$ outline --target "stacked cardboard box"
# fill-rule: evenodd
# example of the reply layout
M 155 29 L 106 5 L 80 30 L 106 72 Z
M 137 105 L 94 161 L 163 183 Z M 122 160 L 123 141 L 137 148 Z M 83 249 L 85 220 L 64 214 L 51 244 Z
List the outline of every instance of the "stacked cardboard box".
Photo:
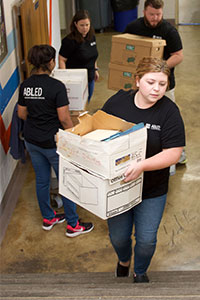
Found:
M 130 34 L 120 34 L 112 36 L 112 41 L 111 56 L 109 65 L 109 69 L 108 88 L 115 90 L 123 89 L 128 90 L 126 89 L 134 88 L 134 76 L 138 63 L 143 57 L 148 56 L 163 58 L 164 46 L 166 45 L 166 41 L 161 39 L 156 39 Z
M 143 124 L 139 124 L 135 125 L 101 111 L 98 111 L 92 116 L 86 113 L 81 115 L 79 118 L 80 123 L 73 128 L 68 130 L 59 130 L 57 138 L 57 151 L 59 155 L 59 193 L 103 219 L 106 219 L 119 214 L 128 210 L 142 201 L 143 173 L 135 180 L 131 182 L 125 183 L 123 174 L 132 160 L 139 161 L 145 159 L 146 147 L 147 131 Z M 98 141 L 84 137 L 84 135 L 99 129 L 123 132 L 116 138 L 110 138 L 106 141 Z

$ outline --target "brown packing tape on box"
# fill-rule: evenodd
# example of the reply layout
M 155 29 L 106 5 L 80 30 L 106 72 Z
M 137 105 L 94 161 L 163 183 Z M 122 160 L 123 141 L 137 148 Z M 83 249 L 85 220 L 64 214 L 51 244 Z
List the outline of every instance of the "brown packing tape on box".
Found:
M 88 133 L 97 129 L 107 129 L 120 131 L 124 131 L 129 129 L 135 125 L 134 123 L 128 122 L 120 118 L 111 115 L 106 113 L 101 110 L 98 110 L 97 112 L 92 115 L 92 116 L 86 113 L 81 115 L 78 117 L 79 121 L 79 124 L 72 128 L 65 130 L 78 135 L 82 136 Z

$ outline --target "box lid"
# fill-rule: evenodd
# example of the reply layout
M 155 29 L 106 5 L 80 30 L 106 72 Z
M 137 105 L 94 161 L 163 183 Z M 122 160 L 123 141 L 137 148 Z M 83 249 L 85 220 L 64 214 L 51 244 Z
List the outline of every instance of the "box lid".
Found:
M 125 131 L 129 129 L 135 125 L 134 123 L 128 122 L 122 119 L 112 115 L 108 114 L 101 110 L 99 110 L 91 116 L 86 112 L 80 115 L 78 119 L 79 119 L 79 125 L 78 123 L 75 127 L 65 130 L 67 131 L 80 136 L 84 135 L 88 133 L 97 129 L 107 129 L 121 131 Z
M 137 45 L 142 45 L 148 47 L 159 47 L 164 46 L 166 45 L 166 41 L 162 39 L 156 39 L 144 36 L 137 35 L 125 33 L 124 34 L 114 35 L 112 37 L 112 42 L 119 43 L 127 43 Z
M 54 69 L 52 73 L 52 76 L 58 79 L 62 78 L 67 79 L 72 79 L 76 78 L 74 79 L 80 78 L 78 79 L 83 79 L 83 77 L 87 78 L 87 69 Z

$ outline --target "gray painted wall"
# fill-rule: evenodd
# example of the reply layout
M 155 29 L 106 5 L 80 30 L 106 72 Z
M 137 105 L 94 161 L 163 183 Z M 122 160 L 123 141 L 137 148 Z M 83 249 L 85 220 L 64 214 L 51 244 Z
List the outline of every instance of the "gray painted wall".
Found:
M 178 22 L 179 24 L 190 23 L 199 23 L 200 25 L 200 1 L 198 0 L 178 0 L 178 8 L 179 6 L 178 13 Z

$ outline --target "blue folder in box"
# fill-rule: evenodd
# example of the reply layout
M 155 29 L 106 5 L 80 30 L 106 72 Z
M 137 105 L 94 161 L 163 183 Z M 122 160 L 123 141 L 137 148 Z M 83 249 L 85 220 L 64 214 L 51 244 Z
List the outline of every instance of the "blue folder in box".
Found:
M 139 123 L 135 125 L 131 128 L 125 131 L 114 134 L 109 137 L 102 140 L 100 141 L 109 141 L 114 139 L 125 135 L 130 134 L 130 133 L 140 129 L 144 127 L 144 123 Z

